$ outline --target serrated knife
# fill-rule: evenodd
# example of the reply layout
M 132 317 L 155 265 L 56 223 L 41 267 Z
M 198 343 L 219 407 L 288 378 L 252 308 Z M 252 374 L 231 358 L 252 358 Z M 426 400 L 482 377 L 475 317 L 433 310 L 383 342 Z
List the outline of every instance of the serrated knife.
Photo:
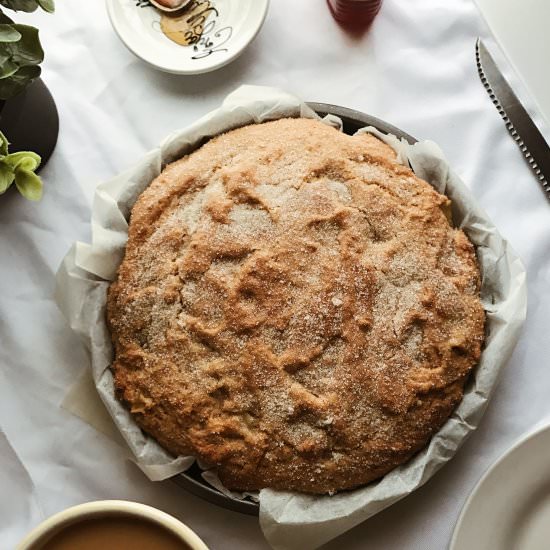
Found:
M 479 76 L 490 97 L 504 121 L 507 129 L 520 148 L 544 190 L 548 198 L 550 198 L 550 185 L 548 177 L 550 177 L 550 148 L 542 135 L 500 71 L 492 57 L 482 41 L 478 39 L 476 43 L 476 59 Z

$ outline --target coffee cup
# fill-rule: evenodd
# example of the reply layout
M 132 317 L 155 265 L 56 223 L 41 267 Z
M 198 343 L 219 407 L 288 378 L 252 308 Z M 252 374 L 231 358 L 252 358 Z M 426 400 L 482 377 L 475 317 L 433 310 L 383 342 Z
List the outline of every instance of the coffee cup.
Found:
M 132 547 L 132 537 L 140 544 L 139 548 L 151 548 L 157 550 L 209 550 L 203 541 L 187 526 L 175 518 L 155 508 L 139 503 L 117 500 L 108 500 L 87 503 L 75 506 L 54 515 L 46 520 L 29 533 L 17 547 L 17 550 L 55 550 L 67 548 L 102 548 L 102 550 L 113 550 L 121 545 Z

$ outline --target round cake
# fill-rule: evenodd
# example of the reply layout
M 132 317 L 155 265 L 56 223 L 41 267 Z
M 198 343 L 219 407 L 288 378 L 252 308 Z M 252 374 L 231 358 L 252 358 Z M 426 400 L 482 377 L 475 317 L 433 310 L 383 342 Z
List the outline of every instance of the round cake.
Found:
M 448 219 L 449 200 L 398 162 L 392 149 L 371 135 L 348 136 L 323 123 L 308 119 L 284 119 L 245 127 L 221 135 L 166 168 L 141 195 L 132 210 L 125 256 L 108 294 L 108 320 L 115 349 L 113 370 L 117 394 L 141 427 L 174 455 L 192 455 L 215 467 L 224 485 L 233 490 L 279 489 L 322 494 L 356 487 L 380 477 L 421 449 L 445 421 L 462 398 L 465 381 L 479 359 L 484 336 L 485 315 L 479 298 L 480 278 L 474 247 L 462 231 L 451 226 Z

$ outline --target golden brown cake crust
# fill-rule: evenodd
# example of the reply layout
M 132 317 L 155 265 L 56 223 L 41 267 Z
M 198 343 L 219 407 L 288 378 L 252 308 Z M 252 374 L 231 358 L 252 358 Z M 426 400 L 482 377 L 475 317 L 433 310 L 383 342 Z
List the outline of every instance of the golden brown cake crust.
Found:
M 479 297 L 479 273 L 473 247 L 462 231 L 451 228 L 444 214 L 449 200 L 395 161 L 395 152 L 371 135 L 349 137 L 319 122 L 306 119 L 286 119 L 245 127 L 217 137 L 190 155 L 168 166 L 140 197 L 132 210 L 126 255 L 108 295 L 108 319 L 115 347 L 113 368 L 118 396 L 127 404 L 138 424 L 174 454 L 194 455 L 215 466 L 227 488 L 243 490 L 270 488 L 322 493 L 357 487 L 381 476 L 422 448 L 460 402 L 466 377 L 479 358 L 484 332 L 484 314 Z

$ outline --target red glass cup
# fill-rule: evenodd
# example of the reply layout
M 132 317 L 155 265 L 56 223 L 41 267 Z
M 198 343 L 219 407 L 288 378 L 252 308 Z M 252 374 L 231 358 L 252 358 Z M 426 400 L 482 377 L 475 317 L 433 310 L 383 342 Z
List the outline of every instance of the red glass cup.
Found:
M 345 25 L 366 27 L 370 25 L 381 8 L 382 0 L 328 0 L 328 3 L 334 17 L 337 21 Z

